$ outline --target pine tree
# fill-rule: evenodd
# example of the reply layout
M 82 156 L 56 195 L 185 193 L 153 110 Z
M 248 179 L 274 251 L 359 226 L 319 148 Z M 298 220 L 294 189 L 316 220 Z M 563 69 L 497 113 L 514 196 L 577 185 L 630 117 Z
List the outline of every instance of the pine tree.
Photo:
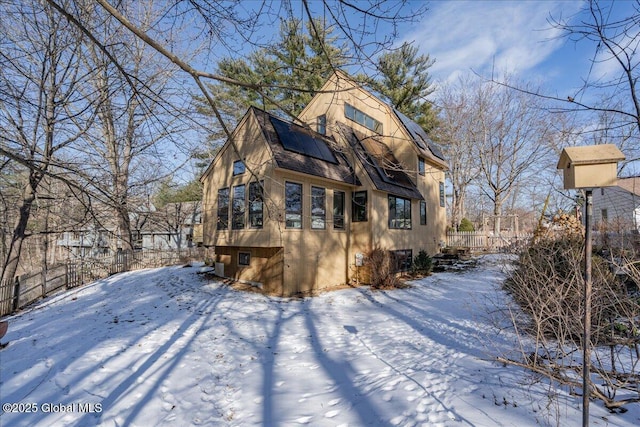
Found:
M 437 126 L 437 112 L 432 103 L 427 101 L 427 97 L 435 91 L 428 70 L 434 64 L 435 60 L 430 59 L 429 55 L 418 55 L 418 49 L 405 42 L 401 47 L 393 51 L 380 55 L 377 62 L 377 66 L 380 76 L 376 78 L 361 77 L 373 89 L 380 93 L 392 106 L 418 123 L 425 131 L 429 132 Z
M 219 109 L 232 129 L 251 105 L 271 112 L 295 116 L 302 110 L 333 72 L 346 63 L 347 51 L 345 47 L 337 45 L 337 39 L 332 36 L 333 28 L 325 26 L 321 20 L 315 20 L 304 25 L 301 20 L 294 19 L 281 22 L 279 37 L 277 41 L 250 54 L 247 59 L 225 58 L 218 63 L 218 74 L 257 86 L 259 90 L 221 83 L 210 86 L 219 105 Z M 215 148 L 224 142 L 225 136 L 217 126 L 212 126 L 209 153 L 202 153 L 205 157 L 213 152 Z M 211 111 L 202 99 L 196 98 L 199 113 L 211 116 Z

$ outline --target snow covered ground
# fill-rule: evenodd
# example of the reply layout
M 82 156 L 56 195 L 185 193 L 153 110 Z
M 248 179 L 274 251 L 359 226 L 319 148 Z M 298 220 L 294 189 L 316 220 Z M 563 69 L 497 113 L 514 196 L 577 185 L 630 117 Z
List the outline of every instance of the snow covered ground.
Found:
M 501 297 L 497 291 L 502 274 L 495 258 L 485 257 L 477 268 L 458 273 L 439 273 L 413 283 L 412 288 L 381 292 L 365 288 L 341 290 L 302 300 L 274 298 L 233 290 L 222 283 L 199 276 L 197 267 L 151 269 L 117 275 L 85 287 L 55 296 L 9 319 L 8 347 L 0 351 L 0 400 L 3 405 L 0 421 L 1 426 L 291 426 L 300 425 L 323 426 L 492 426 L 581 425 L 581 398 L 561 393 L 550 405 L 547 384 L 525 382 L 530 378 L 519 369 L 495 363 L 492 359 L 513 344 L 509 332 L 496 328 L 487 314 Z M 640 424 L 640 408 L 634 404 L 626 414 L 612 415 L 595 402 L 591 406 L 591 426 L 632 426 Z

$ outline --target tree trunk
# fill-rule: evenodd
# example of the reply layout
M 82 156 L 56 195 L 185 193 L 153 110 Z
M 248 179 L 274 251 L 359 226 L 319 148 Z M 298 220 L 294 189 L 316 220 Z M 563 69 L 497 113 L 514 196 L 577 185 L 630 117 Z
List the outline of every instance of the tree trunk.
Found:
M 17 272 L 23 244 L 27 237 L 27 227 L 33 205 L 36 195 L 36 189 L 43 176 L 39 174 L 31 171 L 29 182 L 24 189 L 18 216 L 15 224 L 13 233 L 3 265 L 2 275 L 0 277 L 4 281 L 14 278 Z

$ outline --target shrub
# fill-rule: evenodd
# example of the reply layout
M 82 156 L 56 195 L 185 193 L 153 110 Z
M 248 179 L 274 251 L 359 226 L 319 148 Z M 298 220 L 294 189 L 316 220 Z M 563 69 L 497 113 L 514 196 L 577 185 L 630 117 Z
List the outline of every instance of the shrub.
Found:
M 370 285 L 376 289 L 386 289 L 399 287 L 400 281 L 396 275 L 394 269 L 394 265 L 395 265 L 393 257 L 389 251 L 378 247 L 376 247 L 367 254 L 366 263 L 370 271 Z
M 528 332 L 520 343 L 523 358 L 516 364 L 530 366 L 535 373 L 543 373 L 564 385 L 579 386 L 575 373 L 580 371 L 580 360 L 570 356 L 578 353 L 582 346 L 584 305 L 583 297 L 584 249 L 584 239 L 578 227 L 554 227 L 552 233 L 541 234 L 531 246 L 521 252 L 503 287 L 510 294 L 521 310 L 508 310 L 515 330 Z M 593 370 L 599 378 L 591 383 L 591 389 L 595 396 L 603 400 L 607 408 L 614 410 L 639 399 L 637 366 L 628 362 L 629 353 L 636 357 L 640 352 L 640 338 L 637 334 L 640 315 L 640 304 L 634 296 L 626 292 L 625 286 L 613 274 L 607 260 L 594 254 L 592 263 L 591 345 L 608 347 L 608 351 L 596 351 L 590 362 Z M 616 399 L 616 393 L 618 389 L 636 390 L 630 399 Z M 628 269 L 630 277 L 635 275 L 632 269 Z M 529 346 L 534 341 L 535 347 Z
M 565 235 L 564 238 L 541 240 L 520 253 L 516 266 L 504 283 L 504 287 L 528 316 L 533 330 L 555 339 L 569 339 L 576 344 L 580 342 L 584 304 L 583 298 L 584 248 L 583 239 L 575 235 Z M 602 257 L 594 256 L 592 260 L 592 342 L 603 342 L 607 337 L 610 330 L 609 318 L 617 317 L 628 310 L 624 305 L 624 289 L 611 272 L 608 263 Z
M 471 232 L 475 231 L 474 225 L 473 224 L 470 220 L 466 218 L 462 218 L 458 228 L 458 231 L 465 232 Z
M 413 263 L 412 267 L 414 272 L 420 274 L 427 275 L 431 273 L 433 266 L 433 261 L 431 257 L 427 254 L 425 250 L 420 250 L 417 256 L 414 257 Z

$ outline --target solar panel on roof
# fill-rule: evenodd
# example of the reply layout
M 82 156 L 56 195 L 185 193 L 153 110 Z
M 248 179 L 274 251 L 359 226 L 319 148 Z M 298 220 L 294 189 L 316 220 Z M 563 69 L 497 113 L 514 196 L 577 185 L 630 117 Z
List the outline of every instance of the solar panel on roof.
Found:
M 425 150 L 429 150 L 437 157 L 441 159 L 445 159 L 443 155 L 439 148 L 432 142 L 422 127 L 402 113 L 394 108 L 394 112 L 412 136 L 413 138 L 420 147 Z
M 338 164 L 336 157 L 324 140 L 319 137 L 315 137 L 299 126 L 288 123 L 271 116 L 271 121 L 281 142 L 286 150 L 301 154 L 332 163 Z

